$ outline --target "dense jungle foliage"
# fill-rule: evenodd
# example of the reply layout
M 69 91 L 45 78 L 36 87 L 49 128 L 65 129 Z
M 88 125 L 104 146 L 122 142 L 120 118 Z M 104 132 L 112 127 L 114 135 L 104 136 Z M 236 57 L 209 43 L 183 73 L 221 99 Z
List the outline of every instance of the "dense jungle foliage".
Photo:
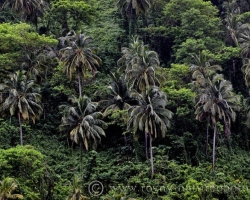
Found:
M 0 0 L 0 194 L 0 200 L 15 199 L 38 200 L 98 200 L 141 200 L 145 199 L 158 200 L 235 200 L 250 199 L 250 134 L 250 111 L 249 96 L 250 74 L 250 0 L 71 0 Z

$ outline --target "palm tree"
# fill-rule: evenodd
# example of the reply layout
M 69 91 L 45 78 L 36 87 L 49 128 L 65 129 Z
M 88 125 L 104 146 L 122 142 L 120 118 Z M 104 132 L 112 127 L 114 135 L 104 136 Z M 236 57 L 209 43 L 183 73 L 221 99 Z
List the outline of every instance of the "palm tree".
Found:
M 226 26 L 229 36 L 229 37 L 231 41 L 230 43 L 234 44 L 233 45 L 233 46 L 237 46 L 239 45 L 238 38 L 238 31 L 240 23 L 237 20 L 237 19 L 236 15 L 230 14 L 226 17 L 225 22 L 226 20 Z
M 144 50 L 143 48 L 142 54 L 134 64 L 130 70 L 126 72 L 126 74 L 125 78 L 128 82 L 128 86 L 137 90 L 142 92 L 149 88 L 151 86 L 160 86 L 161 84 L 165 79 L 165 77 L 159 72 L 163 72 L 163 71 L 159 66 L 158 54 L 153 51 L 149 51 L 146 46 Z
M 37 28 L 37 17 L 43 17 L 44 13 L 48 10 L 49 10 L 49 5 L 46 1 L 42 0 L 6 0 L 3 5 L 2 8 L 11 7 L 11 10 L 13 10 L 18 14 L 20 15 L 20 20 L 23 21 L 24 17 L 28 17 L 30 21 L 34 22 Z
M 23 61 L 21 66 L 23 71 L 24 70 L 26 71 L 26 75 L 32 77 L 37 80 L 41 80 L 44 78 L 46 79 L 47 72 L 47 68 L 43 63 L 45 60 L 45 56 L 41 55 L 43 54 L 38 54 L 38 52 L 32 52 L 24 54 L 24 56 Z
M 239 15 L 241 11 L 239 6 L 236 1 L 232 0 L 234 1 L 226 1 L 223 3 L 223 7 L 225 11 L 225 20 L 224 18 L 225 25 L 229 35 L 229 37 L 231 41 L 232 46 L 238 46 L 239 44 L 238 39 L 238 35 L 239 29 L 241 24 L 238 19 L 239 19 L 238 15 Z
M 241 56 L 244 58 L 248 58 L 250 57 L 249 52 L 250 54 L 250 28 L 249 24 L 241 24 L 240 28 L 239 29 L 238 37 L 239 45 L 241 49 Z
M 250 60 L 249 62 L 250 54 L 250 27 L 248 23 L 244 23 L 240 22 L 241 17 L 239 17 L 243 10 L 247 7 L 249 7 L 249 3 L 245 1 L 241 1 L 241 2 L 233 0 L 224 3 L 224 7 L 226 8 L 226 14 L 227 14 L 225 19 L 226 25 L 227 28 L 234 46 L 239 46 L 241 49 L 241 54 L 243 66 L 242 65 L 242 70 L 244 74 L 245 82 L 247 86 L 249 85 L 248 81 L 249 77 L 249 66 Z M 233 69 L 235 66 L 234 65 L 233 63 Z
M 166 135 L 167 129 L 170 125 L 170 120 L 174 114 L 166 108 L 167 102 L 167 96 L 156 87 L 145 92 L 147 93 L 140 94 L 136 91 L 131 93 L 131 97 L 134 98 L 138 101 L 138 105 L 132 107 L 127 111 L 129 112 L 128 129 L 133 130 L 135 134 L 139 131 L 143 131 L 145 135 L 145 143 L 147 143 L 146 139 L 149 135 L 150 143 L 150 152 L 151 172 L 152 178 L 154 174 L 153 156 L 152 147 L 152 142 L 153 138 L 157 138 L 158 136 L 165 137 Z M 147 155 L 147 150 L 146 153 Z
M 79 177 L 75 176 L 73 178 L 73 182 L 72 187 L 73 191 L 71 193 L 68 197 L 67 200 L 87 200 L 87 197 L 83 195 L 82 196 L 82 191 L 80 187 L 80 181 Z
M 106 99 L 99 101 L 99 108 L 100 106 L 103 110 L 104 108 L 104 116 L 106 116 L 110 110 L 127 110 L 130 106 L 129 101 L 130 103 L 131 97 L 130 99 L 129 91 L 127 88 L 125 79 L 122 77 L 117 73 L 113 74 L 114 73 L 110 73 L 110 78 L 111 76 L 112 82 L 110 86 L 108 86 L 108 87 L 110 91 Z
M 250 67 L 250 28 L 249 24 L 242 24 L 239 30 L 238 36 L 239 46 L 241 49 L 241 56 L 243 65 L 242 65 L 241 69 L 244 74 L 244 78 L 246 86 L 249 86 Z
M 206 78 L 212 77 L 218 71 L 222 71 L 222 69 L 220 65 L 213 65 L 211 66 L 209 61 L 207 59 L 206 55 L 203 53 L 199 53 L 199 55 L 194 55 L 192 56 L 194 60 L 194 64 L 191 65 L 190 69 L 192 72 L 192 77 L 195 81 L 193 82 L 194 90 L 199 93 L 199 91 L 202 87 L 203 90 L 205 88 L 206 90 L 206 82 Z M 201 117 L 206 117 L 207 122 L 206 141 L 206 157 L 207 155 L 208 144 L 209 132 L 210 120 L 208 115 L 204 113 L 204 116 Z
M 61 60 L 64 64 L 66 73 L 70 76 L 71 80 L 74 69 L 77 72 L 78 78 L 79 97 L 81 98 L 82 96 L 82 83 L 81 85 L 82 78 L 85 78 L 87 74 L 87 70 L 88 70 L 92 73 L 93 77 L 97 71 L 97 67 L 99 67 L 101 63 L 101 59 L 96 55 L 94 53 L 94 49 L 89 47 L 89 48 L 85 47 L 92 41 L 92 37 L 88 37 L 83 34 L 76 35 L 73 31 L 72 35 L 67 35 L 65 39 L 69 41 L 70 46 L 64 48 L 60 50 L 61 56 Z
M 118 65 L 122 65 L 119 71 L 121 72 L 125 72 L 125 79 L 128 83 L 128 87 L 136 89 L 141 92 L 145 91 L 147 89 L 151 86 L 160 86 L 162 81 L 166 80 L 165 79 L 161 72 L 162 72 L 160 66 L 158 55 L 155 51 L 150 51 L 148 46 L 143 44 L 143 42 L 139 41 L 138 37 L 134 37 L 133 42 L 130 46 L 130 48 L 123 48 L 123 56 L 118 61 Z
M 241 69 L 244 74 L 244 76 L 245 84 L 248 88 L 250 84 L 250 59 L 246 58 L 241 60 L 243 60 L 243 67 L 242 65 Z
M 20 127 L 20 144 L 23 145 L 22 123 L 22 119 L 27 122 L 31 119 L 35 124 L 35 120 L 40 118 L 43 110 L 41 102 L 41 96 L 39 93 L 40 89 L 38 85 L 36 85 L 35 81 L 26 76 L 25 71 L 18 71 L 10 75 L 9 79 L 5 80 L 5 84 L 0 84 L 0 90 L 8 92 L 8 96 L 2 104 L 0 108 L 0 111 L 4 113 L 9 112 L 10 116 L 18 116 L 19 123 Z
M 231 122 L 234 122 L 236 117 L 235 111 L 240 110 L 240 97 L 234 94 L 233 91 L 232 84 L 228 81 L 224 80 L 223 75 L 215 74 L 212 79 L 209 78 L 205 79 L 203 78 L 196 80 L 199 81 L 201 86 L 195 99 L 196 103 L 195 108 L 196 108 L 195 112 L 197 120 L 202 121 L 204 117 L 209 118 L 208 121 L 212 123 L 214 131 L 213 142 L 213 158 L 212 165 L 213 171 L 215 166 L 215 146 L 217 130 L 217 123 L 222 122 L 224 126 L 224 131 L 227 138 L 230 134 Z
M 249 3 L 246 1 L 242 1 L 240 2 L 235 0 L 231 0 L 227 2 L 224 2 L 224 7 L 226 11 L 226 16 L 225 20 L 226 24 L 226 27 L 229 33 L 232 43 L 233 46 L 236 46 L 241 48 L 241 54 L 243 66 L 242 65 L 242 70 L 245 75 L 244 76 L 246 85 L 248 86 L 249 72 L 250 62 L 249 60 L 250 56 L 249 51 L 250 53 L 250 28 L 248 23 L 244 23 L 240 22 L 240 14 L 244 12 L 242 11 L 248 7 L 249 7 Z M 235 72 L 235 62 L 233 59 L 233 69 Z
M 132 37 L 132 41 L 133 42 L 129 43 L 129 47 L 123 47 L 121 51 L 123 55 L 122 56 L 117 62 L 117 64 L 120 68 L 119 67 L 119 72 L 124 73 L 132 69 L 133 64 L 137 62 L 138 58 L 140 57 L 141 51 L 144 47 L 144 44 L 142 40 L 141 39 L 140 41 L 138 36 L 134 36 Z
M 20 194 L 11 194 L 17 189 L 18 185 L 14 178 L 7 178 L 9 177 L 6 178 L 2 181 L 0 181 L 0 200 L 17 199 L 23 199 L 23 196 Z
M 124 13 L 125 11 L 127 18 L 128 16 L 129 22 L 129 34 L 131 37 L 134 32 L 134 27 L 131 26 L 134 26 L 136 22 L 136 18 L 141 14 L 145 15 L 147 11 L 150 7 L 151 3 L 151 0 L 118 0 L 117 4 L 116 5 L 121 12 Z
M 195 62 L 191 65 L 190 69 L 192 72 L 192 78 L 195 79 L 200 76 L 204 77 L 202 78 L 207 78 L 212 76 L 218 71 L 222 71 L 222 69 L 220 65 L 213 65 L 211 66 L 209 61 L 207 59 L 206 55 L 203 53 L 199 53 L 199 55 L 194 55 L 192 56 Z
M 89 141 L 91 138 L 93 141 L 93 148 L 95 148 L 97 144 L 101 139 L 101 136 L 105 136 L 105 133 L 103 129 L 107 127 L 106 123 L 99 118 L 103 117 L 101 112 L 95 112 L 98 103 L 92 102 L 90 98 L 84 96 L 79 99 L 73 96 L 70 100 L 73 105 L 62 105 L 59 107 L 63 115 L 62 119 L 62 123 L 60 126 L 60 131 L 69 131 L 71 140 L 76 143 L 84 144 L 85 147 L 88 151 Z

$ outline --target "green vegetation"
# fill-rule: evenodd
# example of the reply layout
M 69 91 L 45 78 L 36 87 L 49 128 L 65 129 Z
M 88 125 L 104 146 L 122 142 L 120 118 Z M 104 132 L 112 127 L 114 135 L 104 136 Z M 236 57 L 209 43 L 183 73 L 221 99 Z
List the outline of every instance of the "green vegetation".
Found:
M 198 199 L 235 200 L 250 199 L 250 178 L 249 174 L 250 154 L 250 138 L 249 134 L 250 122 L 249 88 L 250 82 L 250 26 L 249 22 L 250 4 L 248 0 L 209 1 L 196 0 L 64 0 L 2 0 L 0 14 L 0 200 L 14 199 L 37 200 L 99 200 L 189 200 Z

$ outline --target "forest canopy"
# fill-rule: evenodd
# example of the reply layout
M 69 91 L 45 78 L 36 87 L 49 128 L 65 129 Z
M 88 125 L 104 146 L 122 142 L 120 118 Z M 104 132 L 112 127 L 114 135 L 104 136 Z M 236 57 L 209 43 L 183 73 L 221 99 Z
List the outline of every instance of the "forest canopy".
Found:
M 0 199 L 55 200 L 69 199 L 74 200 L 101 199 L 109 200 L 136 199 L 173 200 L 210 199 L 248 199 L 250 194 L 249 167 L 250 162 L 249 143 L 250 114 L 249 103 L 250 67 L 250 27 L 249 23 L 250 3 L 246 0 L 209 1 L 197 0 L 65 0 L 0 0 L 0 194 Z

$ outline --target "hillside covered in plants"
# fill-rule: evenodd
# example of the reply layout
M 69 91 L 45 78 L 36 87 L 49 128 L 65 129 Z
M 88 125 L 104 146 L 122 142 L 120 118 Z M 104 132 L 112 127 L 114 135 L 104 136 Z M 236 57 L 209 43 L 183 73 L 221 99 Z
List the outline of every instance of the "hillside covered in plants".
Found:
M 250 199 L 250 104 L 249 100 L 250 72 L 250 0 L 84 0 L 0 0 L 0 200 L 16 199 L 35 200 L 145 200 L 237 200 Z

